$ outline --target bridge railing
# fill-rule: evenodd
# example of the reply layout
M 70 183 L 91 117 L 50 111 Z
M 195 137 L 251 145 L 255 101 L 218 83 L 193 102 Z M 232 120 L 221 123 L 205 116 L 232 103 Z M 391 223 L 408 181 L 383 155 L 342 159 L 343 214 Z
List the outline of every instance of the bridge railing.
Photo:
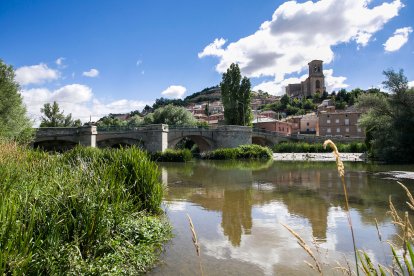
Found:
M 253 128 L 253 133 L 263 133 L 268 134 L 273 136 L 284 137 L 291 137 L 291 135 L 281 133 L 274 131 L 272 131 L 264 129 L 257 128 Z
M 133 126 L 97 126 L 97 131 L 100 132 L 109 132 L 126 131 L 135 131 L 144 130 L 145 128 L 145 126 L 139 126 L 141 127 Z

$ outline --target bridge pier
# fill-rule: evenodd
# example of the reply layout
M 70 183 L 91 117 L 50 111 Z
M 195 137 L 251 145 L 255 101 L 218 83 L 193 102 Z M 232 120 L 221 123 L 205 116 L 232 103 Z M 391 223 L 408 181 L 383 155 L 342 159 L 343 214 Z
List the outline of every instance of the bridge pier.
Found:
M 168 148 L 168 134 L 169 130 L 168 125 L 164 124 L 153 124 L 155 125 L 150 125 L 145 127 L 146 137 L 144 141 L 146 150 L 152 153 L 159 151 L 163 152 L 164 151 Z
M 216 148 L 234 148 L 243 145 L 248 144 L 252 144 L 252 128 L 247 126 L 227 125 L 222 125 L 224 126 L 219 126 L 214 134 L 216 143 Z
M 78 128 L 78 140 L 80 145 L 85 146 L 96 147 L 96 140 L 97 130 L 96 126 L 82 126 Z

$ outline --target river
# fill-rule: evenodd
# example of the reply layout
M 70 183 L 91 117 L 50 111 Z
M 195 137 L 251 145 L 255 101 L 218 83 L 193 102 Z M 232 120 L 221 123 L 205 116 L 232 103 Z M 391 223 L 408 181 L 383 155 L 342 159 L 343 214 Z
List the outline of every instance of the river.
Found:
M 323 265 L 325 274 L 341 274 L 335 268 L 338 262 L 345 266 L 347 261 L 352 265 L 354 261 L 351 236 L 345 211 L 343 187 L 337 173 L 335 162 L 271 162 L 198 161 L 187 163 L 160 163 L 163 181 L 167 187 L 164 202 L 164 208 L 173 226 L 174 238 L 165 248 L 160 265 L 153 270 L 149 275 L 200 275 L 200 260 L 204 275 L 313 275 L 313 271 L 304 261 L 312 263 L 311 259 L 282 224 L 286 224 L 299 234 L 308 244 Z M 406 196 L 401 187 L 397 184 L 395 174 L 406 178 L 399 180 L 407 185 L 410 190 L 414 190 L 413 165 L 400 166 L 390 166 L 361 163 L 345 163 L 345 178 L 348 192 L 351 216 L 354 228 L 357 247 L 366 251 L 374 262 L 380 262 L 385 265 L 391 263 L 389 246 L 384 241 L 389 240 L 398 243 L 397 230 L 386 213 L 388 209 L 388 197 L 391 196 L 398 210 L 406 210 Z M 191 215 L 201 248 L 201 258 L 197 258 L 186 214 Z M 378 221 L 382 242 L 380 242 L 374 220 Z

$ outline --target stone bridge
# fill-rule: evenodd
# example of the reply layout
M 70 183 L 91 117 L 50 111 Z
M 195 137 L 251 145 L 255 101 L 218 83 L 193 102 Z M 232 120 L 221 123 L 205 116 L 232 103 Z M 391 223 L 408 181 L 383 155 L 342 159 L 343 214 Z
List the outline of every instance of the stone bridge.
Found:
M 31 146 L 42 148 L 46 150 L 52 150 L 63 151 L 72 148 L 77 144 L 94 147 L 114 147 L 136 145 L 145 149 L 150 152 L 163 151 L 168 148 L 174 148 L 178 142 L 185 138 L 188 138 L 198 145 L 201 151 L 213 150 L 219 148 L 232 148 L 244 144 L 257 144 L 265 146 L 271 146 L 280 142 L 293 141 L 304 141 L 311 142 L 322 141 L 328 137 L 322 137 L 303 135 L 295 135 L 287 136 L 274 132 L 265 131 L 242 126 L 225 125 L 214 128 L 180 127 L 175 127 L 169 128 L 168 125 L 160 124 L 158 125 L 149 125 L 144 127 L 122 128 L 115 127 L 103 128 L 98 128 L 95 126 L 84 126 L 76 128 L 38 128 L 36 132 L 36 137 Z

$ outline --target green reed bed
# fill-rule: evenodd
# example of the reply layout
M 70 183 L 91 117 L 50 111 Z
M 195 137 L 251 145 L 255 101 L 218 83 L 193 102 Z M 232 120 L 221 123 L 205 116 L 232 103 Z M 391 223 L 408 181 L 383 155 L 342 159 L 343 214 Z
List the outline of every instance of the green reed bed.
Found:
M 115 274 L 135 274 L 145 272 L 154 265 L 163 243 L 171 237 L 171 228 L 161 214 L 160 206 L 163 194 L 163 187 L 159 180 L 159 172 L 156 165 L 145 153 L 135 148 L 115 150 L 102 150 L 80 147 L 61 155 L 52 155 L 42 152 L 25 149 L 11 143 L 0 143 L 0 274 L 87 274 L 98 275 L 106 273 Z
M 192 160 L 193 156 L 192 152 L 188 149 L 168 149 L 163 152 L 157 152 L 151 155 L 151 159 L 158 162 L 187 162 Z
M 204 153 L 201 157 L 204 159 L 217 160 L 225 160 L 246 159 L 260 159 L 267 160 L 272 158 L 272 153 L 269 148 L 257 145 L 242 145 L 235 148 L 225 148 L 219 149 Z
M 280 153 L 319 153 L 330 152 L 330 150 L 324 148 L 322 144 L 318 143 L 294 142 L 287 142 L 285 143 L 281 143 L 277 144 L 272 147 L 273 152 Z M 365 143 L 359 142 L 354 142 L 345 144 L 337 143 L 337 147 L 340 152 L 353 153 L 362 153 L 367 151 L 367 147 L 366 147 Z

